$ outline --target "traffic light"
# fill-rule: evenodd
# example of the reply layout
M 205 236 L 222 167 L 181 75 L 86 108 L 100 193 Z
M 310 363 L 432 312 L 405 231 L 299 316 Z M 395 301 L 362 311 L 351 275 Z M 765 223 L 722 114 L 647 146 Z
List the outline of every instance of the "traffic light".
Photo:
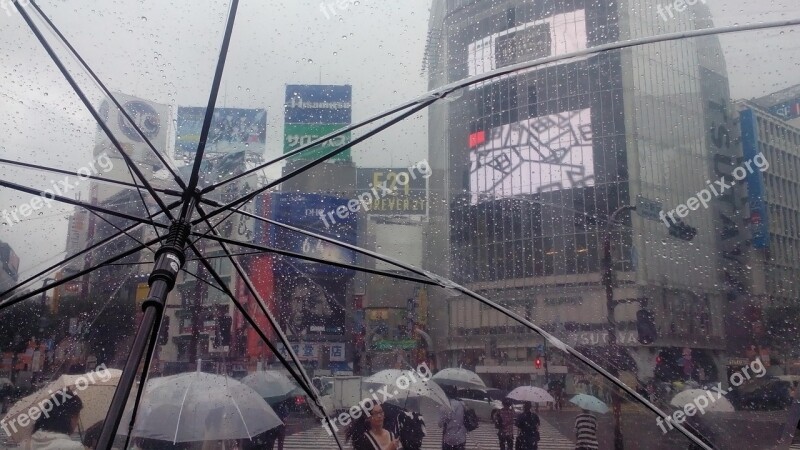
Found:
M 683 222 L 679 219 L 677 219 L 673 222 L 670 222 L 669 229 L 669 234 L 672 236 L 683 240 L 690 241 L 695 237 L 697 233 L 697 229 Z
M 535 367 L 536 369 L 540 369 L 542 366 L 542 361 L 541 357 L 537 357 L 535 360 Z
M 162 346 L 167 344 L 169 335 L 170 317 L 165 315 L 162 320 L 161 326 L 159 330 L 158 341 L 158 345 Z
M 652 312 L 643 308 L 637 311 L 636 316 L 637 321 L 636 321 L 638 336 L 638 340 L 640 343 L 645 345 L 654 342 L 657 338 L 657 331 L 655 323 L 655 318 Z

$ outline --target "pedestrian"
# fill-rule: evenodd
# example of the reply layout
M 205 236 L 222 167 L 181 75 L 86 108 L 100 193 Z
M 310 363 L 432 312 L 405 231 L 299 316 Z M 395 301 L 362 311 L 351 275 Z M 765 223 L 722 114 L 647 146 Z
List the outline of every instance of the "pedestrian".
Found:
M 421 450 L 423 440 L 426 435 L 425 425 L 423 416 L 416 412 L 407 410 L 399 406 L 388 403 L 382 403 L 385 416 L 384 423 L 384 428 L 393 432 L 400 441 L 403 450 Z
M 78 429 L 80 413 L 83 408 L 83 404 L 80 398 L 71 391 L 67 390 L 62 392 L 62 397 L 67 399 L 56 404 L 49 413 L 38 418 L 33 427 L 33 433 L 27 442 L 21 447 L 28 450 L 84 450 L 82 443 L 72 440 L 70 436 Z
M 275 438 L 272 444 L 268 448 L 272 450 L 275 448 L 274 444 L 277 443 L 277 450 L 283 450 L 286 433 L 286 421 L 289 414 L 289 408 L 288 403 L 294 399 L 286 399 L 276 404 L 273 409 L 276 414 L 282 423 L 275 430 L 274 436 Z
M 591 414 L 589 410 L 583 409 L 581 413 L 576 418 L 575 422 L 576 450 L 599 450 L 599 444 L 597 438 L 597 420 L 595 416 Z
M 370 410 L 368 415 L 363 415 L 353 421 L 349 427 L 345 430 L 346 442 L 352 441 L 353 450 L 400 450 L 402 445 L 393 432 L 384 428 L 385 414 L 381 405 L 377 404 Z
M 516 425 L 519 429 L 519 434 L 516 443 L 516 450 L 537 450 L 540 437 L 539 429 L 540 425 L 540 420 L 537 414 L 532 411 L 532 406 L 531 402 L 524 402 L 523 407 L 523 412 L 516 420 Z
M 503 407 L 494 414 L 495 428 L 496 426 L 500 450 L 513 450 L 514 438 L 514 426 L 515 422 L 514 417 L 514 412 L 512 408 L 512 400 L 508 398 L 503 398 L 502 403 Z
M 465 409 L 465 405 L 457 396 L 457 391 L 455 387 L 448 385 L 442 385 L 443 390 L 449 399 L 450 410 L 444 409 L 441 411 L 438 426 L 443 429 L 443 437 L 442 450 L 465 450 L 466 446 L 466 442 L 467 430 L 464 424 Z

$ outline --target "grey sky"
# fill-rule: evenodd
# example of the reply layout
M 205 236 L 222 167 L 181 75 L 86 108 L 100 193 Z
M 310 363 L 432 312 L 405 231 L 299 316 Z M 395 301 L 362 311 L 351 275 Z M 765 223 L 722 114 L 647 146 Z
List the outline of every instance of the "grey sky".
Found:
M 359 120 L 423 93 L 428 85 L 421 71 L 431 0 L 405 0 L 399 3 L 374 0 L 341 2 L 313 0 L 267 1 L 243 0 L 240 7 L 218 106 L 268 109 L 267 157 L 277 155 L 282 149 L 284 84 L 353 84 L 353 119 Z M 179 105 L 205 106 L 228 9 L 228 1 L 133 1 L 43 0 L 40 4 L 111 89 L 175 107 Z M 96 126 L 15 10 L 9 16 L 0 8 L 0 123 L 4 132 L 0 136 L 1 157 L 77 170 L 91 161 Z M 798 29 L 722 37 L 734 98 L 759 96 L 800 82 Z M 0 224 L 0 239 L 10 242 L 20 256 L 23 269 L 32 267 L 64 250 L 67 208 L 55 208 L 11 229 Z M 353 153 L 356 164 L 363 166 L 399 166 L 420 160 L 427 153 L 426 118 L 422 115 L 360 147 Z M 800 9 L 796 0 L 773 1 L 767 6 L 754 2 L 708 0 L 718 25 L 799 17 Z M 0 177 L 47 187 L 48 178 L 31 178 L 31 173 L 0 167 Z M 0 188 L 0 211 L 31 199 Z M 77 77 L 96 105 L 101 97 L 85 76 Z M 74 75 L 80 73 L 75 63 L 65 58 Z M 760 40 L 753 36 L 773 36 Z M 328 16 L 321 10 L 323 2 Z

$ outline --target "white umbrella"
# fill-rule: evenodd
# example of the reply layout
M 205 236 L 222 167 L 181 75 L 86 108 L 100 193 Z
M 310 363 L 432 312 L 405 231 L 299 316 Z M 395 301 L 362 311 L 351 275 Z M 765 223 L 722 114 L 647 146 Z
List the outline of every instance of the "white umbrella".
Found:
M 520 401 L 526 401 L 534 403 L 542 403 L 555 402 L 555 399 L 545 390 L 541 388 L 533 386 L 520 386 L 511 391 L 507 396 L 509 398 Z
M 435 374 L 432 378 L 437 384 L 446 384 L 466 388 L 486 388 L 486 386 L 482 379 L 475 373 L 469 370 L 461 368 L 446 368 Z
M 706 398 L 704 403 L 708 403 L 708 407 L 704 407 L 704 411 L 722 412 L 734 412 L 735 410 L 732 404 L 726 399 L 722 397 L 718 398 L 718 395 L 708 390 L 700 389 L 688 389 L 679 393 L 670 401 L 670 405 L 680 408 L 689 403 L 696 404 L 696 401 L 702 397 Z
M 250 439 L 283 423 L 268 404 L 256 391 L 242 383 L 226 376 L 197 372 L 193 372 L 149 380 L 145 388 L 132 436 L 172 442 L 187 442 Z M 130 419 L 131 410 L 127 410 L 121 422 L 126 424 Z M 120 427 L 120 433 L 127 434 L 125 427 Z
M 11 407 L 3 422 L 7 424 L 13 423 L 14 427 L 9 427 L 10 435 L 17 443 L 30 437 L 36 419 L 46 412 L 57 408 L 59 404 L 73 394 L 80 398 L 83 405 L 80 415 L 80 421 L 82 428 L 86 429 L 102 420 L 104 420 L 120 377 L 122 371 L 115 369 L 108 369 L 104 367 L 95 371 L 79 375 L 62 375 L 55 381 L 50 383 L 45 387 L 18 401 Z
M 586 394 L 579 394 L 570 399 L 570 402 L 574 404 L 583 409 L 603 414 L 607 413 L 609 410 L 608 406 L 601 400 L 593 396 Z
M 442 406 L 450 408 L 449 401 L 443 390 L 434 382 L 424 379 L 417 373 L 409 370 L 391 369 L 386 369 L 363 379 L 363 383 L 383 386 L 387 386 L 387 391 L 393 395 L 393 399 L 401 401 L 410 398 L 418 397 L 423 398 L 427 398 Z
M 242 383 L 250 387 L 257 392 L 263 399 L 283 398 L 287 397 L 291 392 L 295 390 L 298 386 L 282 373 L 268 370 L 269 371 L 258 371 L 247 376 L 242 379 Z

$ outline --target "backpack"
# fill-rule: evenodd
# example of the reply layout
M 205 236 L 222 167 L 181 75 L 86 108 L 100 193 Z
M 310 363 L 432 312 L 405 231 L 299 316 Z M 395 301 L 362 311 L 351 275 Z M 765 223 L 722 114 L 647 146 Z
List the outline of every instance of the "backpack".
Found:
M 464 426 L 468 432 L 471 432 L 478 428 L 479 424 L 479 420 L 477 415 L 474 409 L 468 408 L 465 407 L 463 423 Z

